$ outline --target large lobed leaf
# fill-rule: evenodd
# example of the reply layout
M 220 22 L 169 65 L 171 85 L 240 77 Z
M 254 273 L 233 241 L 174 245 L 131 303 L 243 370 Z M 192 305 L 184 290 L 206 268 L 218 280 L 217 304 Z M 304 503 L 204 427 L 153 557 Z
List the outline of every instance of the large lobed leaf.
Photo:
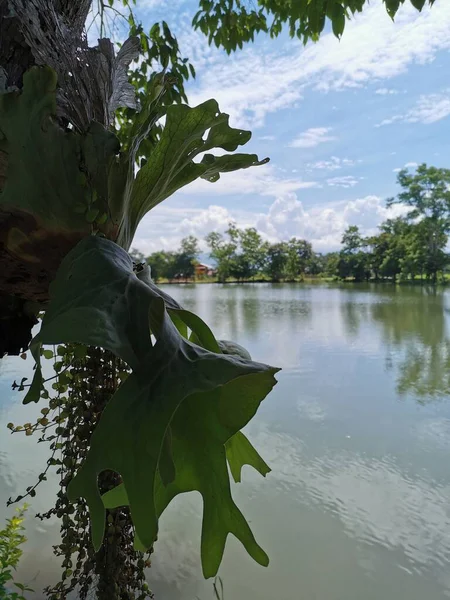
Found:
M 39 238 L 51 231 L 67 235 L 78 233 L 80 237 L 89 233 L 89 226 L 83 216 L 73 212 L 73 206 L 84 203 L 87 190 L 81 183 L 82 174 L 80 168 L 81 138 L 72 132 L 65 131 L 55 123 L 56 109 L 56 75 L 51 69 L 35 67 L 25 74 L 23 90 L 0 94 L 0 150 L 7 156 L 6 184 L 0 195 L 0 211 L 21 215 L 28 231 L 9 230 L 7 246 L 11 252 L 19 251 L 19 241 L 25 240 L 27 236 Z
M 165 126 L 158 142 L 145 163 L 138 172 L 132 185 L 128 187 L 128 195 L 125 200 L 125 208 L 118 243 L 128 250 L 138 224 L 145 214 L 176 191 L 199 178 L 215 183 L 220 177 L 220 173 L 266 164 L 269 159 L 259 160 L 255 154 L 234 154 L 215 156 L 208 151 L 219 148 L 228 152 L 232 152 L 249 141 L 251 132 L 232 128 L 228 125 L 229 115 L 220 112 L 216 100 L 209 100 L 193 109 L 185 105 L 172 105 L 167 110 Z M 137 150 L 135 146 L 129 154 L 130 165 L 134 165 L 134 160 Z M 199 162 L 194 161 L 201 154 L 205 154 Z M 144 109 L 144 121 L 148 118 Z
M 70 498 L 84 497 L 89 505 L 94 546 L 99 547 L 104 535 L 105 509 L 97 484 L 98 475 L 106 469 L 118 472 L 124 483 L 104 501 L 107 506 L 117 503 L 129 503 L 139 547 L 148 549 L 156 540 L 159 517 L 171 500 L 179 493 L 196 490 L 202 494 L 204 505 L 202 533 L 202 563 L 205 576 L 214 576 L 220 564 L 228 534 L 233 533 L 256 561 L 266 566 L 268 558 L 258 545 L 245 519 L 232 500 L 227 464 L 227 457 L 234 478 L 239 481 L 242 465 L 250 464 L 265 475 L 269 469 L 240 431 L 254 415 L 260 403 L 276 383 L 274 376 L 277 369 L 232 355 L 222 354 L 213 334 L 199 318 L 183 309 L 156 288 L 145 271 L 138 276 L 133 271 L 133 263 L 126 252 L 108 240 L 92 236 L 82 241 L 64 260 L 51 289 L 52 298 L 41 328 L 32 345 L 36 358 L 42 344 L 77 342 L 106 348 L 127 362 L 133 371 L 110 400 L 93 435 L 87 459 L 69 486 Z M 181 334 L 174 323 L 181 323 L 195 334 L 198 344 L 192 343 Z M 40 386 L 39 366 L 27 400 L 35 399 Z
M 111 238 L 114 234 L 114 225 L 108 218 L 109 174 L 120 145 L 115 135 L 94 122 L 83 135 L 61 125 L 57 119 L 57 80 L 55 72 L 47 67 L 33 67 L 24 76 L 23 90 L 0 93 L 0 285 L 2 292 L 17 295 L 27 300 L 47 301 L 49 282 L 53 280 L 63 257 L 83 238 L 91 234 L 96 216 L 103 217 L 102 225 L 95 225 Z M 114 190 L 118 187 L 114 180 Z

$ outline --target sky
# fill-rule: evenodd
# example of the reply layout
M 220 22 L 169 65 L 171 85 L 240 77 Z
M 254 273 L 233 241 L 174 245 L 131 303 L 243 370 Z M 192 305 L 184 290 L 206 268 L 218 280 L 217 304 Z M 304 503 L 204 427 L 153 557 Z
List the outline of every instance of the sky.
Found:
M 252 139 L 241 151 L 259 154 L 260 158 L 271 157 L 267 165 L 223 175 L 216 184 L 200 180 L 179 191 L 149 213 L 140 224 L 133 246 L 147 254 L 158 249 L 175 250 L 184 236 L 193 235 L 201 240 L 212 230 L 223 232 L 231 219 L 241 227 L 255 226 L 268 241 L 277 242 L 294 236 L 310 240 L 317 252 L 338 250 L 342 234 L 348 225 L 358 225 L 365 235 L 375 233 L 379 224 L 388 217 L 398 215 L 402 207 L 386 208 L 386 199 L 400 192 L 395 178 L 402 167 L 413 169 L 422 162 L 441 167 L 449 167 L 448 140 L 450 133 L 450 5 L 449 0 L 436 0 L 434 7 L 418 13 L 409 3 L 399 11 L 394 24 L 378 0 L 349 22 L 340 41 L 327 31 L 316 44 L 303 45 L 285 35 L 273 40 L 264 35 L 231 56 L 209 45 L 202 33 L 193 31 L 190 22 L 199 4 L 194 0 L 172 0 L 168 10 L 166 0 L 137 0 L 139 17 L 146 26 L 164 18 L 177 35 L 182 52 L 195 66 L 198 77 L 187 86 L 189 105 L 194 106 L 210 98 L 216 98 L 222 111 L 230 114 L 230 125 L 252 130 Z

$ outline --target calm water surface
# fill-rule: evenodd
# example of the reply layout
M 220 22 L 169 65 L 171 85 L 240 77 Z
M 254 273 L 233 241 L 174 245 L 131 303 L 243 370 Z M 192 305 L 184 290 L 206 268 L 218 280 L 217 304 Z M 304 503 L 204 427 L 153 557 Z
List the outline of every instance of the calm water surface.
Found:
M 220 338 L 232 339 L 247 347 L 255 359 L 283 367 L 278 384 L 248 429 L 249 438 L 274 470 L 265 480 L 246 467 L 243 481 L 234 492 L 260 542 L 272 560 L 268 570 L 254 564 L 236 540 L 229 539 L 221 572 L 227 600 L 436 600 L 450 597 L 450 292 L 411 288 L 249 284 L 245 285 L 170 286 L 168 290 L 180 303 L 202 315 Z M 202 581 L 199 562 L 200 498 L 194 493 L 175 500 L 164 517 L 149 579 L 158 600 L 213 600 L 211 583 Z M 9 359 L 0 366 L 0 523 L 8 512 L 3 508 L 7 498 L 34 482 L 33 477 L 45 462 L 48 449 L 32 440 L 6 434 L 5 423 L 31 420 L 29 410 L 20 405 L 20 398 L 10 390 L 10 381 L 30 369 L 30 360 Z M 58 566 L 52 556 L 51 544 L 57 540 L 58 523 L 39 523 L 29 518 L 29 543 L 20 576 L 37 589 L 58 577 Z M 51 505 L 57 484 L 51 480 L 33 502 L 33 510 L 41 510 Z

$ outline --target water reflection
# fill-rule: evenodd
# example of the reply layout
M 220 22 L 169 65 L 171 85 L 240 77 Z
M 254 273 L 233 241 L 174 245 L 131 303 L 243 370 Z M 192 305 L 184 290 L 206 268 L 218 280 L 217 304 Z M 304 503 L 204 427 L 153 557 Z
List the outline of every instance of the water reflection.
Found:
M 221 573 L 225 583 L 225 597 L 240 600 L 396 600 L 401 597 L 410 600 L 450 598 L 450 476 L 447 463 L 450 446 L 450 402 L 430 403 L 432 399 L 446 397 L 450 390 L 449 292 L 390 286 L 225 285 L 174 286 L 168 290 L 186 307 L 198 312 L 221 338 L 234 339 L 246 347 L 256 359 L 284 367 L 277 388 L 263 404 L 248 434 L 273 470 L 266 480 L 245 467 L 244 483 L 232 488 L 259 541 L 271 556 L 271 566 L 265 570 L 252 563 L 236 540 L 229 538 Z M 199 560 L 201 497 L 195 494 L 175 500 L 164 517 L 149 579 L 158 600 L 212 600 L 211 582 L 203 582 Z M 8 386 L 26 364 L 1 363 L 5 372 L 0 382 L 0 522 L 5 498 L 31 484 L 45 459 L 46 448 L 31 439 L 5 435 L 4 424 L 29 420 L 29 407 L 21 407 Z M 29 530 L 30 542 L 23 570 L 25 581 L 39 573 L 38 585 L 56 581 L 59 572 L 50 548 L 57 540 L 57 523 L 42 526 L 30 520 Z M 33 501 L 33 510 L 41 511 L 53 501 L 57 483 L 51 480 Z M 398 402 L 399 396 L 421 401 L 422 407 L 412 401 Z
M 342 449 L 338 452 L 325 452 L 319 456 L 310 457 L 304 445 L 293 436 L 282 433 L 275 434 L 266 428 L 262 428 L 252 439 L 257 447 L 264 448 L 264 455 L 273 469 L 270 477 L 276 488 L 290 494 L 300 503 L 324 508 L 339 519 L 350 536 L 369 545 L 376 544 L 389 550 L 401 550 L 405 567 L 420 572 L 424 568 L 447 567 L 450 560 L 450 512 L 448 501 L 450 494 L 450 482 L 441 483 L 426 476 L 411 473 L 392 456 L 378 458 Z
M 389 294 L 387 301 L 372 304 L 372 317 L 381 329 L 388 359 L 387 368 L 394 368 L 398 371 L 397 380 L 397 392 L 401 397 L 411 393 L 420 402 L 429 402 L 435 399 L 448 397 L 450 393 L 450 356 L 449 317 L 447 292 L 426 288 L 401 288 L 394 294 Z

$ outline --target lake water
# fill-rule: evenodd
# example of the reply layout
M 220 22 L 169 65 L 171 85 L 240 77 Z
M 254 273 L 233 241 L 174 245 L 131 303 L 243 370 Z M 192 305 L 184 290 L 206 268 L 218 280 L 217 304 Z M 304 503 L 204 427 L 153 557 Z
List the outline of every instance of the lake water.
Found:
M 247 434 L 274 471 L 265 479 L 246 467 L 243 482 L 235 487 L 235 495 L 258 540 L 271 557 L 267 570 L 253 563 L 236 540 L 229 538 L 220 574 L 224 583 L 226 600 L 439 600 L 450 596 L 450 292 L 417 287 L 249 284 L 227 285 L 168 286 L 165 290 L 208 322 L 219 338 L 232 339 L 245 346 L 256 360 L 283 367 L 277 387 L 265 401 Z M 163 518 L 149 579 L 158 600 L 213 600 L 212 583 L 202 581 L 199 562 L 200 498 L 192 494 L 177 498 Z M 3 507 L 7 498 L 31 484 L 46 460 L 46 447 L 26 438 L 7 435 L 5 423 L 31 420 L 28 407 L 21 407 L 19 396 L 10 390 L 11 381 L 30 368 L 30 360 L 7 359 L 0 366 L 0 524 L 7 512 Z M 37 589 L 58 578 L 58 566 L 52 556 L 51 544 L 57 539 L 58 523 L 42 524 L 30 518 L 28 526 L 29 543 L 19 575 Z M 57 483 L 51 480 L 33 501 L 33 511 L 50 506 Z

